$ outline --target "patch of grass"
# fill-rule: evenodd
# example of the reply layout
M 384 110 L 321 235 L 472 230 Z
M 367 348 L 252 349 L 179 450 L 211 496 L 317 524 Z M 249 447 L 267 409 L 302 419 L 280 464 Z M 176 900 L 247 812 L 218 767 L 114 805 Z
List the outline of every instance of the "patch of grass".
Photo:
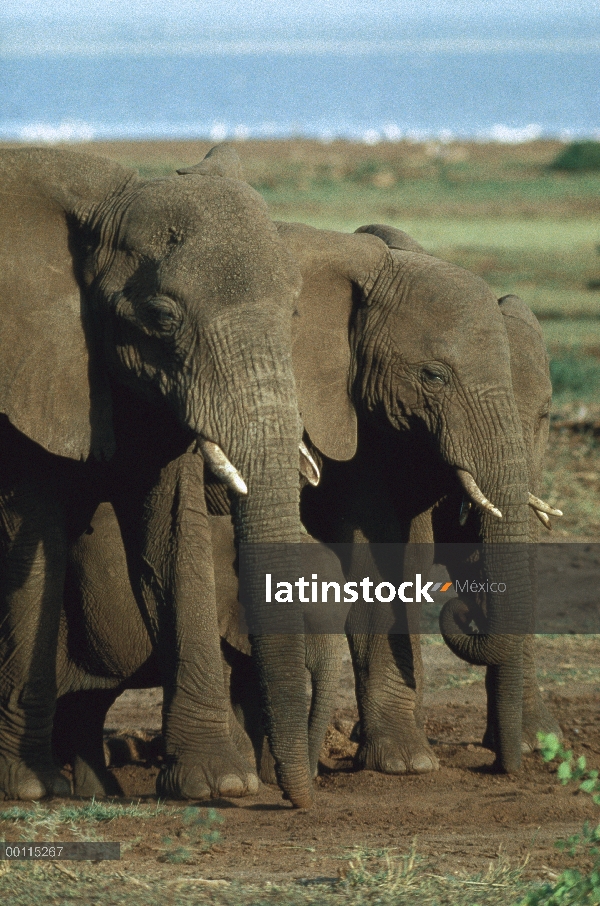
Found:
M 550 165 L 550 169 L 563 171 L 578 172 L 594 170 L 600 170 L 600 142 L 592 140 L 582 140 L 570 143 L 566 148 L 559 153 Z
M 600 356 L 600 319 L 592 319 L 588 318 L 574 319 L 569 318 L 562 320 L 542 320 L 541 325 L 546 345 L 552 357 L 561 359 L 565 354 L 578 356 L 583 355 Z M 525 294 L 521 294 L 525 301 L 528 301 Z
M 564 667 L 560 667 L 554 670 L 550 669 L 538 668 L 537 674 L 539 682 L 546 688 L 553 686 L 559 687 L 568 685 L 571 689 L 575 683 L 578 685 L 588 684 L 597 685 L 600 681 L 600 668 L 588 667 L 587 668 L 577 667 L 568 668 Z
M 219 906 L 371 906 L 506 906 L 522 896 L 528 888 L 521 879 L 522 866 L 514 868 L 501 857 L 491 863 L 485 872 L 474 875 L 441 876 L 432 872 L 430 866 L 418 857 L 414 843 L 409 853 L 403 854 L 391 849 L 377 850 L 358 848 L 344 857 L 338 878 L 317 878 L 279 884 L 243 885 L 238 883 L 183 876 L 166 879 L 136 874 L 129 869 L 117 871 L 108 863 L 67 866 L 59 863 L 4 863 L 0 869 L 0 895 L 13 906 L 77 902 L 97 906 L 162 906 L 166 902 L 184 906 L 203 903 Z
M 460 673 L 445 673 L 443 683 L 440 688 L 459 688 L 484 682 L 484 675 L 481 669 L 474 668 L 469 665 L 465 665 L 465 670 Z
M 28 808 L 17 806 L 4 810 L 0 810 L 0 821 L 25 822 L 31 825 L 50 820 L 60 824 L 75 822 L 102 822 L 114 820 L 120 818 L 141 818 L 146 819 L 163 815 L 174 814 L 176 810 L 158 803 L 148 806 L 137 803 L 124 804 L 116 802 L 98 802 L 93 799 L 88 803 L 80 806 L 72 805 L 67 805 L 56 808 L 39 803 L 35 803 Z
M 222 815 L 214 808 L 203 810 L 196 807 L 187 807 L 183 812 L 182 816 L 183 828 L 179 831 L 175 840 L 169 837 L 162 839 L 166 850 L 160 861 L 179 864 L 192 862 L 196 854 L 208 852 L 211 848 L 221 840 L 221 835 L 217 828 L 224 820 Z
M 550 361 L 550 372 L 554 396 L 557 403 L 561 398 L 582 400 L 597 399 L 600 395 L 600 359 L 586 355 L 578 355 L 575 351 L 567 352 L 560 357 L 553 357 Z
M 551 431 L 543 479 L 541 497 L 564 510 L 564 515 L 556 525 L 556 537 L 560 538 L 565 532 L 574 538 L 596 539 L 600 532 L 600 445 L 597 437 L 589 434 L 573 435 L 569 432 Z

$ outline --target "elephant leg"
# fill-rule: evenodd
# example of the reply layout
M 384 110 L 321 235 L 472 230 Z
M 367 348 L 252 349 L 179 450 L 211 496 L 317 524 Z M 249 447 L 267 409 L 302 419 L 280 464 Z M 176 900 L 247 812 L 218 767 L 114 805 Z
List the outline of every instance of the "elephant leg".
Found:
M 107 689 L 72 692 L 60 697 L 57 703 L 53 733 L 53 748 L 57 761 L 62 764 L 70 764 L 72 768 L 74 794 L 79 797 L 100 799 L 109 796 L 120 796 L 124 792 L 114 775 L 107 768 L 104 755 L 103 732 L 107 712 L 122 690 Z
M 306 664 L 312 679 L 312 691 L 309 718 L 309 759 L 312 778 L 317 777 L 319 757 L 332 712 L 342 664 L 342 653 L 345 646 L 343 636 L 324 633 L 320 634 L 306 634 Z
M 259 779 L 234 746 L 229 732 L 229 707 L 225 691 L 217 615 L 211 533 L 204 495 L 202 458 L 189 452 L 174 459 L 162 469 L 159 480 L 144 500 L 142 523 L 145 535 L 138 542 L 139 592 L 146 608 L 147 623 L 156 646 L 164 688 L 163 721 L 166 755 L 157 782 L 157 794 L 169 798 L 237 797 L 256 793 Z M 115 505 L 126 547 L 131 541 L 130 516 L 126 502 L 121 498 Z
M 541 747 L 538 738 L 538 733 L 552 733 L 562 740 L 562 731 L 558 723 L 546 706 L 541 696 L 537 680 L 535 658 L 535 636 L 529 635 L 524 639 L 523 656 L 523 706 L 522 729 L 522 751 L 526 754 L 537 750 Z M 495 752 L 495 739 L 492 706 L 492 691 L 491 686 L 493 682 L 490 672 L 490 667 L 486 670 L 486 685 L 488 708 L 486 729 L 481 745 Z
M 0 612 L 0 794 L 9 799 L 39 799 L 47 795 L 70 796 L 70 786 L 53 761 L 51 747 L 52 724 L 56 701 L 56 664 L 58 631 L 65 571 L 67 545 L 63 511 L 57 499 L 36 481 L 21 478 L 10 487 L 0 487 Z
M 237 650 L 223 640 L 222 644 L 225 658 L 230 670 L 230 691 L 231 705 L 235 721 L 232 735 L 241 751 L 250 756 L 256 765 L 259 777 L 263 783 L 277 785 L 274 760 L 269 749 L 263 721 L 258 673 L 252 657 Z
M 439 764 L 424 733 L 421 707 L 423 674 L 420 638 L 414 635 L 352 634 L 348 636 L 356 678 L 356 690 L 360 722 L 360 743 L 356 758 L 358 767 L 390 774 L 425 773 L 439 769 Z
M 252 719 L 246 720 L 244 708 L 240 704 L 240 695 L 245 688 L 249 698 L 252 694 L 251 689 L 258 697 L 258 679 L 255 673 L 247 669 L 246 662 L 251 660 L 250 656 L 236 650 L 226 641 L 222 638 L 222 661 L 225 684 L 225 688 L 229 690 L 229 728 L 230 736 L 235 747 L 251 765 L 255 760 L 254 746 L 246 727 L 250 727 L 253 723 Z M 253 715 L 255 721 L 257 715 Z
M 411 632 L 410 616 L 407 610 L 402 625 L 395 624 L 391 633 L 352 633 L 348 636 L 355 674 L 357 701 L 361 727 L 359 747 L 356 758 L 359 767 L 390 774 L 425 773 L 439 769 L 439 763 L 429 744 L 423 728 L 422 698 L 423 694 L 423 669 L 420 636 Z M 414 520 L 408 540 L 418 542 L 406 547 L 403 571 L 406 575 L 418 572 L 425 574 L 433 562 L 433 545 L 421 543 L 431 539 L 430 516 L 426 512 L 420 519 Z M 378 570 L 377 565 L 363 562 L 360 575 L 376 576 Z M 357 556 L 365 558 L 368 545 L 360 544 L 354 546 Z M 348 625 L 350 629 L 357 611 L 349 617 Z

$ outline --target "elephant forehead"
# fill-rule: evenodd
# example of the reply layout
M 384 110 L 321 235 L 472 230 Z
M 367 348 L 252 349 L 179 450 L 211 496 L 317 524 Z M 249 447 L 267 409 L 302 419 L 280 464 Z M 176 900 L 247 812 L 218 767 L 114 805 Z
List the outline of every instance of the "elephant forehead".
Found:
M 404 266 L 393 303 L 387 306 L 384 319 L 393 341 L 400 346 L 403 358 L 410 361 L 442 360 L 463 373 L 472 368 L 478 373 L 489 364 L 489 368 L 509 369 L 509 351 L 505 325 L 495 296 L 484 281 L 461 268 L 428 256 L 417 254 Z M 381 316 L 375 305 L 374 317 L 380 320 Z
M 206 241 L 217 236 L 224 242 L 236 240 L 241 242 L 260 237 L 276 238 L 276 230 L 268 215 L 267 207 L 261 197 L 248 186 L 235 180 L 202 176 L 179 176 L 146 182 L 132 194 L 123 221 L 128 236 L 142 246 L 170 245 L 181 241 L 193 234 Z
M 301 284 L 300 270 L 284 245 L 268 215 L 262 199 L 251 188 L 232 180 L 199 176 L 179 177 L 148 184 L 133 199 L 121 223 L 121 245 L 140 256 L 157 262 L 162 291 L 186 299 L 190 294 L 213 298 L 216 293 L 223 304 L 238 302 L 249 296 L 267 298 L 293 297 L 298 294 Z
M 480 375 L 485 368 L 492 371 L 500 369 L 508 373 L 510 366 L 508 339 L 502 321 L 465 307 L 458 314 L 454 311 L 450 316 L 446 309 L 432 308 L 411 308 L 403 307 L 398 319 L 387 319 L 387 338 L 382 345 L 395 347 L 405 361 L 413 363 L 431 361 L 441 361 L 446 363 L 458 373 L 465 375 L 470 372 Z
M 408 264 L 403 268 L 402 291 L 403 300 L 426 315 L 429 311 L 433 317 L 443 316 L 446 324 L 455 320 L 475 318 L 477 311 L 491 321 L 500 324 L 497 300 L 488 285 L 479 277 L 460 267 L 426 255 L 414 254 Z

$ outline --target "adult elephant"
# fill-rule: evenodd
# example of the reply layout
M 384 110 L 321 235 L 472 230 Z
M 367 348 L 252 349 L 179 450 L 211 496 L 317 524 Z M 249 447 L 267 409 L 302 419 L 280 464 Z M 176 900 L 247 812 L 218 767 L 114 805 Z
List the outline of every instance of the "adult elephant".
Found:
M 508 336 L 498 302 L 482 279 L 424 253 L 420 246 L 404 234 L 400 249 L 377 227 L 367 227 L 348 235 L 280 222 L 278 231 L 302 268 L 303 287 L 294 324 L 293 357 L 301 415 L 312 444 L 324 459 L 320 487 L 306 490 L 302 505 L 303 520 L 311 534 L 326 542 L 408 542 L 411 528 L 402 506 L 407 496 L 401 464 L 415 443 L 430 449 L 436 470 L 445 483 L 474 502 L 472 520 L 483 543 L 481 574 L 492 587 L 505 582 L 508 592 L 487 596 L 487 634 L 478 638 L 480 660 L 490 664 L 494 744 L 498 768 L 514 772 L 521 764 L 524 636 L 531 627 L 533 600 L 527 544 L 530 538 L 529 475 L 527 452 L 513 387 Z M 361 730 L 358 763 L 367 768 L 394 773 L 432 770 L 436 762 L 414 713 L 417 703 L 414 669 L 415 653 L 406 630 L 387 635 L 368 631 L 370 615 L 355 604 L 349 618 L 349 638 L 355 671 Z M 379 562 L 373 546 L 354 543 L 346 573 L 399 582 L 404 564 Z
M 259 196 L 240 179 L 238 157 L 228 148 L 213 150 L 201 164 L 170 178 L 149 180 L 106 160 L 58 150 L 2 150 L 0 157 L 0 294 L 2 309 L 0 364 L 0 608 L 0 791 L 5 797 L 33 799 L 69 791 L 51 756 L 51 734 L 56 695 L 56 652 L 68 543 L 86 529 L 99 501 L 111 499 L 121 526 L 131 575 L 157 650 L 165 693 L 164 724 L 167 757 L 157 785 L 160 795 L 241 795 L 256 787 L 256 778 L 230 742 L 219 646 L 210 534 L 203 485 L 203 460 L 232 488 L 235 531 L 239 542 L 299 541 L 301 530 L 298 508 L 298 449 L 300 428 L 290 356 L 290 323 L 301 279 Z M 271 637 L 253 639 L 278 779 L 295 806 L 311 802 L 305 705 L 305 648 L 301 631 L 273 644 Z M 250 582 L 250 605 L 260 607 L 259 579 Z M 188 714 L 197 716 L 196 732 L 189 731 Z
M 394 503 L 404 537 L 410 544 L 410 570 L 427 573 L 434 560 L 447 566 L 451 579 L 463 589 L 475 581 L 477 589 L 486 582 L 479 549 L 482 540 L 479 523 L 470 511 L 471 504 L 463 489 L 445 469 L 440 469 L 435 450 L 421 437 L 412 435 L 397 453 L 394 466 L 403 479 L 395 491 Z M 513 391 L 522 428 L 531 491 L 538 495 L 548 437 L 551 387 L 546 349 L 539 323 L 527 305 L 513 294 L 499 299 L 499 309 L 503 316 L 509 345 Z M 384 737 L 389 755 L 383 770 L 398 773 L 438 766 L 433 752 L 417 748 L 421 761 L 414 765 L 414 733 L 407 732 L 407 714 L 418 713 L 423 679 L 419 639 L 407 636 L 395 641 L 393 662 L 382 639 L 368 661 L 369 671 L 384 677 L 387 695 L 396 701 L 395 711 L 391 707 L 383 715 L 367 697 L 365 707 L 368 712 L 367 723 L 378 728 L 379 738 Z M 489 654 L 479 652 L 487 625 L 485 593 L 467 591 L 445 605 L 441 615 L 441 626 L 446 642 L 456 654 L 472 663 L 489 664 Z M 560 728 L 542 700 L 537 684 L 533 635 L 526 635 L 523 649 L 524 690 L 523 695 L 522 752 L 530 752 L 539 747 L 538 732 L 561 734 Z M 529 532 L 532 586 L 535 590 L 535 553 L 541 524 L 551 528 L 549 515 L 560 516 L 562 512 L 549 507 L 532 494 L 529 499 Z M 487 725 L 482 744 L 495 749 L 495 713 L 494 670 L 488 667 L 486 682 L 488 697 Z M 379 226 L 371 228 L 392 247 L 416 249 L 416 244 L 398 229 Z M 474 622 L 476 630 L 468 629 Z M 318 500 L 319 493 L 310 495 Z

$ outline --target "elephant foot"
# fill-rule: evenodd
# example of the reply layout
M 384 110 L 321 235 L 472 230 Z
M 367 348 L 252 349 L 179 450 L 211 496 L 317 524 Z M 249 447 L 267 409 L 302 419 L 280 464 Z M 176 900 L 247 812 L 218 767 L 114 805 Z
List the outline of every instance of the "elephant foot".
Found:
M 538 733 L 547 734 L 553 733 L 562 741 L 563 734 L 559 724 L 541 699 L 538 698 L 533 709 L 529 711 L 524 711 L 522 722 L 522 737 L 521 750 L 523 754 L 530 754 L 541 749 L 541 744 L 538 738 Z M 482 742 L 482 746 L 492 751 L 496 751 L 494 729 L 488 722 Z
M 47 797 L 67 798 L 71 796 L 71 786 L 69 780 L 53 765 L 30 766 L 21 760 L 15 759 L 9 759 L 5 756 L 0 756 L 0 791 L 5 799 L 26 800 L 37 800 Z
M 73 781 L 74 795 L 81 798 L 90 798 L 101 799 L 123 795 L 123 789 L 114 775 L 105 767 L 94 767 L 77 755 L 73 764 Z
M 237 798 L 257 794 L 259 786 L 258 776 L 232 747 L 230 739 L 225 739 L 220 746 L 212 743 L 210 754 L 167 758 L 157 778 L 156 787 L 157 795 L 162 798 L 177 799 Z
M 439 770 L 439 763 L 422 730 L 413 725 L 393 736 L 378 735 L 361 741 L 355 757 L 355 764 L 357 768 L 395 775 L 411 773 L 421 774 Z

